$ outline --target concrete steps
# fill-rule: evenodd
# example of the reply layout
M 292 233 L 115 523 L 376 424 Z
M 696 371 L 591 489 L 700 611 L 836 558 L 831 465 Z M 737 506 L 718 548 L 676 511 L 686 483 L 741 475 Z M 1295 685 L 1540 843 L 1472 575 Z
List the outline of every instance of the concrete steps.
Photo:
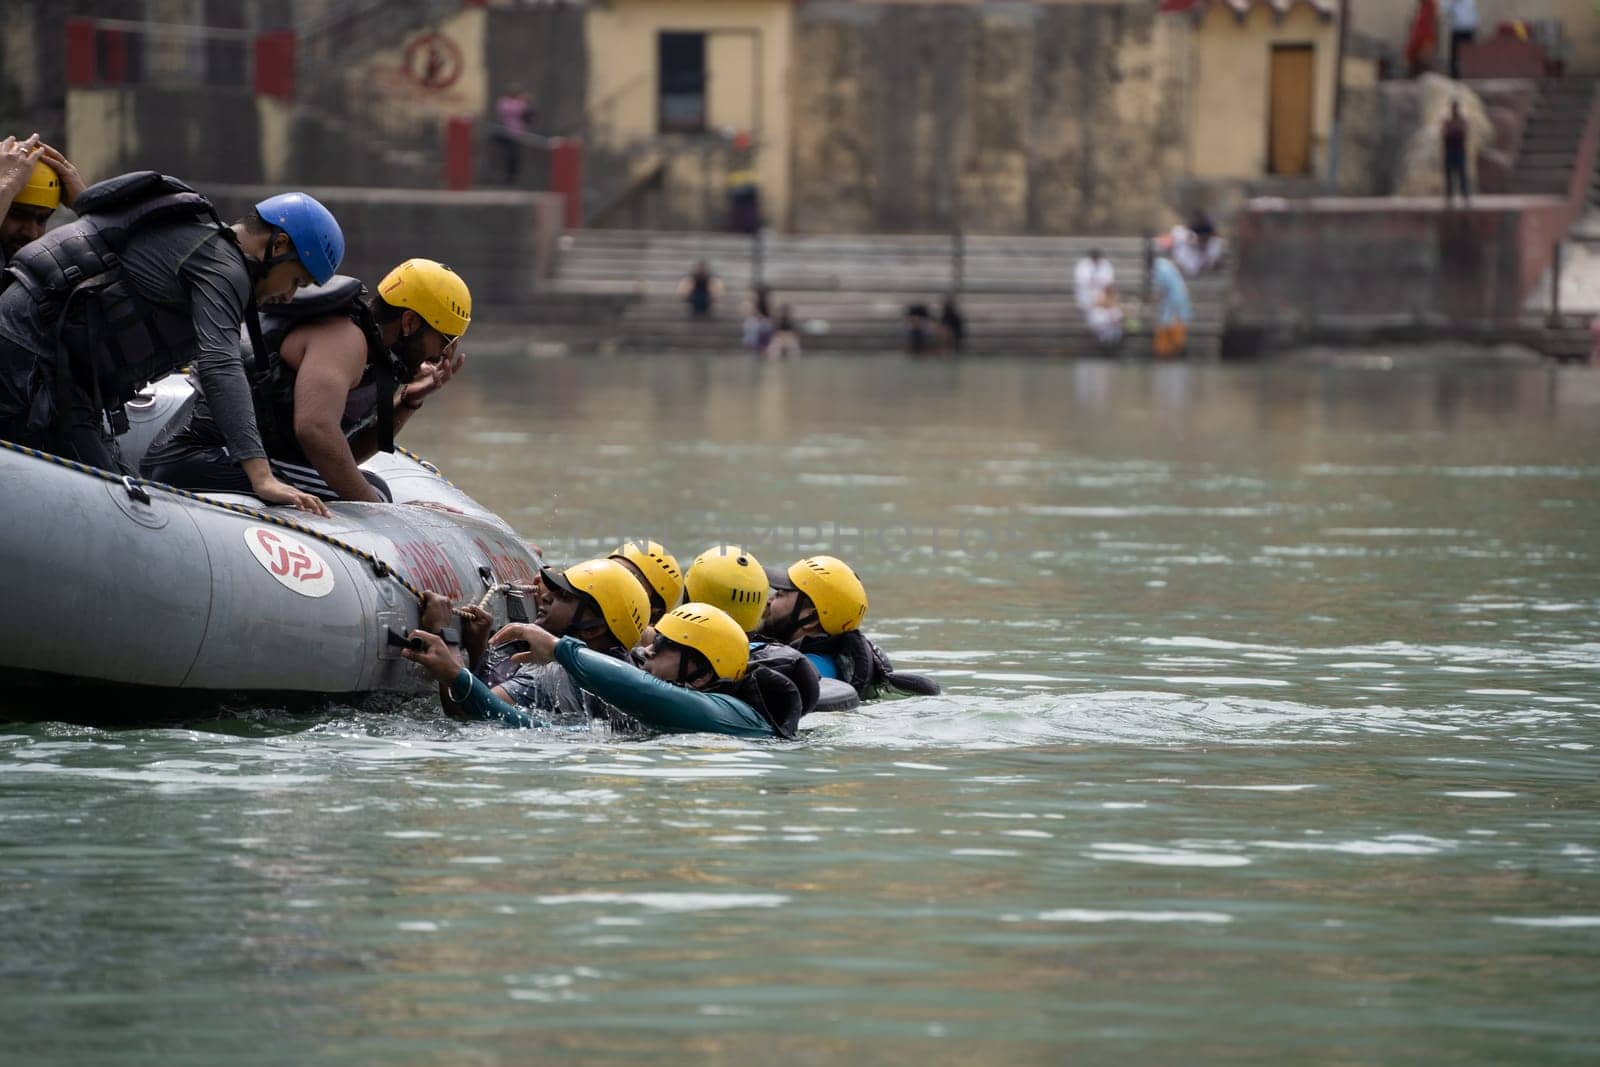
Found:
M 1586 79 L 1548 84 L 1544 86 L 1525 127 L 1516 164 L 1507 190 L 1512 193 L 1534 195 L 1566 195 L 1571 188 L 1576 152 L 1594 99 L 1595 83 Z
M 922 302 L 934 312 L 960 272 L 959 303 L 967 323 L 966 353 L 978 355 L 1095 354 L 1099 351 L 1072 297 L 1075 266 L 1090 248 L 1098 248 L 1113 265 L 1130 318 L 1136 318 L 1145 272 L 1144 241 L 1132 236 L 1098 238 L 968 237 L 957 246 L 948 235 L 803 236 L 767 234 L 760 243 L 741 235 L 645 231 L 590 230 L 568 236 L 556 278 L 517 316 L 530 322 L 576 324 L 590 321 L 594 346 L 619 349 L 725 351 L 739 349 L 744 302 L 757 276 L 772 289 L 773 306 L 791 305 L 807 349 L 837 351 L 897 351 L 904 343 L 906 306 Z M 1195 316 L 1191 324 L 1191 358 L 1216 357 L 1229 297 L 1229 279 L 1219 274 L 1189 281 Z M 678 292 L 679 283 L 700 259 L 708 262 L 725 287 L 722 298 L 709 319 L 691 319 Z M 1148 352 L 1148 338 L 1133 330 L 1123 352 Z

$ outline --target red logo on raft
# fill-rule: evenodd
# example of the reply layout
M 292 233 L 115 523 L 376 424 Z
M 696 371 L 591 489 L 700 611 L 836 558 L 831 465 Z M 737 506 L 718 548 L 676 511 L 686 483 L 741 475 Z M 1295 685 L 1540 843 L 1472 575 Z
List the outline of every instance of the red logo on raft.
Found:
M 269 571 L 279 577 L 288 576 L 295 581 L 313 581 L 325 576 L 326 570 L 321 561 L 313 558 L 304 550 L 298 547 L 291 548 L 284 545 L 281 538 L 268 530 L 257 530 L 256 539 L 264 551 L 274 559 L 268 566 Z
M 333 590 L 335 583 L 334 574 L 322 557 L 307 543 L 288 533 L 261 526 L 250 526 L 245 531 L 246 545 L 257 561 L 281 585 L 300 595 L 315 598 L 325 596 Z

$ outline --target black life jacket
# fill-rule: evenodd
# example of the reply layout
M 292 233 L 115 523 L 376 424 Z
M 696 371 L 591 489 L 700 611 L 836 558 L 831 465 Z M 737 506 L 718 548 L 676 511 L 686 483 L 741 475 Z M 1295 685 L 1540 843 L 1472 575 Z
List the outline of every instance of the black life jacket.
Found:
M 796 641 L 793 646 L 801 652 L 829 656 L 838 664 L 842 679 L 852 685 L 863 701 L 879 696 L 885 687 L 915 695 L 936 695 L 941 691 L 937 682 L 922 675 L 895 670 L 891 661 L 881 648 L 858 631 L 848 631 L 839 635 L 811 635 Z
M 804 699 L 799 688 L 789 675 L 771 666 L 753 664 L 742 679 L 736 682 L 723 682 L 709 689 L 743 701 L 755 709 L 769 724 L 776 735 L 784 739 L 794 739 L 797 735 Z M 816 699 L 814 690 L 810 701 L 813 707 Z
M 819 698 L 820 676 L 814 664 L 802 653 L 796 649 L 781 643 L 760 642 L 751 645 L 749 663 L 749 668 L 766 667 L 786 676 L 795 686 L 801 700 L 801 715 L 809 714 L 814 709 Z
M 393 404 L 396 383 L 408 374 L 402 362 L 384 345 L 368 302 L 368 292 L 361 280 L 337 274 L 324 285 L 301 289 L 291 301 L 271 306 L 261 316 L 261 334 L 266 356 L 254 359 L 250 376 L 258 426 L 265 451 L 273 458 L 294 463 L 309 464 L 294 432 L 294 397 L 296 371 L 283 360 L 280 352 L 284 339 L 297 326 L 323 318 L 343 315 L 360 328 L 367 343 L 367 368 L 360 383 L 351 393 L 341 425 L 348 440 L 375 423 L 378 429 L 380 451 L 393 452 L 394 421 Z
M 79 219 L 50 231 L 18 252 L 6 267 L 6 284 L 20 284 L 33 297 L 42 321 L 56 327 L 55 363 L 39 385 L 49 390 L 69 368 L 86 384 L 102 409 L 119 413 L 140 387 L 186 364 L 197 352 L 190 308 L 160 305 L 142 297 L 124 271 L 120 257 L 140 230 L 154 225 L 196 221 L 213 223 L 226 240 L 236 240 L 208 199 L 180 180 L 154 171 L 138 171 L 108 179 L 87 188 L 73 204 Z M 41 431 L 52 421 L 47 413 L 54 400 L 34 404 L 29 428 Z M 253 297 L 245 316 L 247 326 L 255 328 Z

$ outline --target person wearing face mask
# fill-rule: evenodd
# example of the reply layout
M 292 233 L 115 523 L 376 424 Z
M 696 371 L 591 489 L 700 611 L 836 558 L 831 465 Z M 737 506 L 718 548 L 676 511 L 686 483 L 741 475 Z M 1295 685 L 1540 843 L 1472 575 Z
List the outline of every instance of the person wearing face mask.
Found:
M 256 307 L 289 300 L 299 288 L 331 279 L 344 255 L 344 236 L 332 213 L 306 193 L 283 193 L 261 201 L 239 221 L 226 226 L 207 199 L 178 179 L 145 170 L 109 179 L 83 190 L 73 204 L 80 217 L 23 246 L 7 265 L 0 293 L 0 437 L 108 470 L 121 470 L 114 437 L 128 427 L 125 406 L 143 386 L 189 364 L 252 491 L 264 500 L 326 515 L 321 501 L 273 476 L 261 442 L 240 349 L 240 326 L 258 332 Z
M 733 619 L 716 607 L 691 602 L 666 613 L 657 623 L 654 641 L 633 651 L 625 661 L 598 653 L 571 635 L 560 637 L 534 624 L 514 624 L 503 629 L 496 640 L 514 635 L 529 645 L 516 656 L 520 661 L 560 668 L 580 690 L 601 701 L 620 715 L 651 730 L 667 733 L 715 733 L 755 739 L 795 738 L 801 713 L 792 681 L 763 665 L 750 668 L 748 638 Z M 474 717 L 519 726 L 544 726 L 544 721 L 508 706 L 458 661 L 446 641 L 428 629 L 424 618 L 423 627 L 410 633 L 423 647 L 402 654 L 423 666 Z
M 287 483 L 326 500 L 386 502 L 390 496 L 381 479 L 360 470 L 358 464 L 379 451 L 393 451 L 395 435 L 422 406 L 425 399 L 452 378 L 466 360 L 457 347 L 471 320 L 471 294 L 465 282 L 449 266 L 418 257 L 401 263 L 384 278 L 374 296 L 356 279 L 340 275 L 262 313 L 262 335 L 268 354 L 250 373 L 257 423 L 273 473 Z M 205 398 L 201 396 L 154 441 L 140 468 L 145 476 L 185 488 L 218 491 L 248 491 L 249 481 L 233 456 Z
M 784 568 L 765 568 L 771 591 L 757 636 L 793 647 L 813 663 L 822 678 L 839 679 L 850 684 L 863 701 L 882 695 L 887 688 L 914 695 L 937 695 L 940 685 L 925 676 L 896 670 L 886 654 L 859 630 L 869 606 L 863 584 L 850 566 L 832 556 L 810 556 Z

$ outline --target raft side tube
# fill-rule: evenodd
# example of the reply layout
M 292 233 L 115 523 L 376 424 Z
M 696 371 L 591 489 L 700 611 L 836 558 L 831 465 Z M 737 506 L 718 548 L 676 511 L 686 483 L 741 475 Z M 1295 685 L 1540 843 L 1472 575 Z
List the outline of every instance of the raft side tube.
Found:
M 36 671 L 150 686 L 182 685 L 201 646 L 211 609 L 211 571 L 205 539 L 183 502 L 162 494 L 150 494 L 144 502 L 122 485 L 16 452 L 0 450 L 0 495 L 10 502 L 0 510 L 0 566 L 4 571 L 6 613 L 0 616 L 0 670 Z

